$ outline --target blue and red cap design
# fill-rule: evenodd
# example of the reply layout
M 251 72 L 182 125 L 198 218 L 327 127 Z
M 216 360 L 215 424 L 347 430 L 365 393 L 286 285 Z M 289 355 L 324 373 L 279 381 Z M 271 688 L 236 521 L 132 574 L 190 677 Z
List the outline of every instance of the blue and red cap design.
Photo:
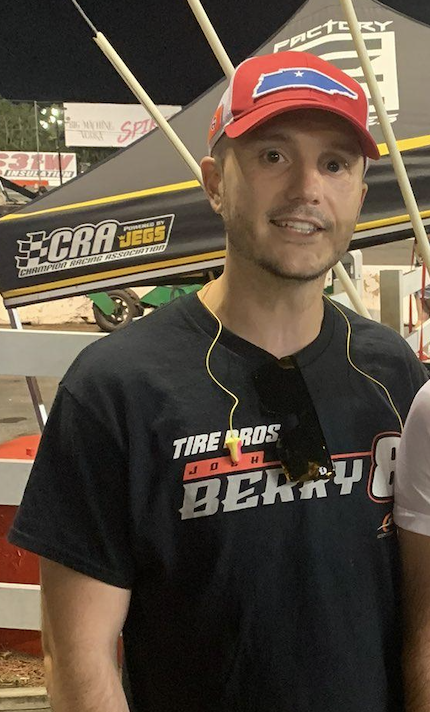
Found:
M 301 109 L 316 109 L 329 111 L 342 117 L 351 123 L 356 132 L 365 156 L 377 160 L 380 156 L 377 145 L 369 130 L 369 109 L 366 95 L 361 85 L 354 79 L 332 64 L 317 56 L 305 52 L 289 51 L 253 57 L 246 60 L 237 67 L 228 88 L 224 94 L 211 122 L 208 139 L 210 153 L 221 136 L 225 134 L 231 138 L 236 138 L 264 123 L 267 120 L 284 112 Z

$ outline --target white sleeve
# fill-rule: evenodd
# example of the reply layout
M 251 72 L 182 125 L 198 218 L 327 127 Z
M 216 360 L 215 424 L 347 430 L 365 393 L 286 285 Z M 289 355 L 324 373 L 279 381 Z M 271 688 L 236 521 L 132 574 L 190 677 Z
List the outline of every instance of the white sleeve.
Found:
M 394 495 L 394 519 L 397 525 L 407 530 L 424 535 L 430 536 L 430 380 L 420 390 L 413 401 L 400 442 L 395 478 Z

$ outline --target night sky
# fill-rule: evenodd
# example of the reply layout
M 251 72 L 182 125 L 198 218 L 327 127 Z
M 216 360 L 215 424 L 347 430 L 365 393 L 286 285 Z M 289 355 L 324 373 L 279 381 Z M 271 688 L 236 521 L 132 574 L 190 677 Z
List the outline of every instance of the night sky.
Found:
M 135 99 L 92 40 L 91 31 L 69 0 L 0 0 L 0 97 L 17 100 L 112 102 L 135 103 Z M 156 103 L 187 104 L 222 77 L 222 72 L 186 0 L 81 0 L 81 6 L 98 29 L 105 34 Z M 282 25 L 302 5 L 302 0 L 204 0 L 203 4 L 234 64 L 238 63 L 251 53 Z M 430 0 L 390 0 L 386 4 L 430 24 Z

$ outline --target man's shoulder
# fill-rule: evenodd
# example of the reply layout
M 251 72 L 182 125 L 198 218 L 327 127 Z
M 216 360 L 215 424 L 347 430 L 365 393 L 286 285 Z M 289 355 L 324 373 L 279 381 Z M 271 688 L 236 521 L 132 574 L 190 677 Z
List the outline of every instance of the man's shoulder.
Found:
M 190 332 L 192 328 L 188 323 L 185 310 L 177 299 L 127 326 L 99 339 L 81 351 L 62 381 L 67 386 L 73 383 L 89 381 L 103 383 L 105 387 L 131 380 L 137 372 L 140 376 L 148 373 L 170 355 L 184 349 L 185 345 L 190 343 Z
M 370 369 L 379 378 L 389 378 L 391 382 L 400 384 L 414 395 L 429 378 L 429 374 L 424 365 L 420 361 L 404 337 L 391 328 L 375 321 L 364 317 L 347 308 L 341 307 L 351 326 L 350 351 L 352 359 L 358 358 L 358 365 L 365 370 Z M 339 319 L 343 319 L 339 312 Z
M 339 307 L 350 324 L 351 330 L 351 341 L 363 349 L 367 349 L 375 354 L 379 353 L 390 353 L 415 358 L 412 350 L 404 338 L 392 328 L 380 323 L 375 320 L 367 318 L 340 304 Z M 338 313 L 339 321 L 345 319 Z
M 338 346 L 344 339 L 349 346 L 349 354 L 354 366 L 374 378 L 392 393 L 403 418 L 405 418 L 415 395 L 428 379 L 429 375 L 427 370 L 417 357 L 408 343 L 402 336 L 389 327 L 357 314 L 351 310 L 341 306 L 344 317 L 338 311 L 338 323 L 347 319 L 351 328 L 350 339 L 346 338 L 347 329 L 343 328 L 336 329 L 338 336 Z
M 96 357 L 97 351 L 104 356 L 108 354 L 114 356 L 127 351 L 131 356 L 136 347 L 147 350 L 162 350 L 166 344 L 172 341 L 179 332 L 186 332 L 188 326 L 185 312 L 180 303 L 182 299 L 177 299 L 156 309 L 148 315 L 135 320 L 124 328 L 120 328 L 89 346 L 87 351 Z

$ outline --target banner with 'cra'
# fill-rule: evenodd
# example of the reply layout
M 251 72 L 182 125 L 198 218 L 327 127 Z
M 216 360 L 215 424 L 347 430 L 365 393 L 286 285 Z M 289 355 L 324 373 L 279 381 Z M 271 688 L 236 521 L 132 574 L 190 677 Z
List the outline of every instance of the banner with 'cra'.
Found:
M 223 263 L 225 242 L 220 220 L 212 211 L 201 189 L 192 182 L 187 191 L 188 201 L 183 201 L 182 190 L 171 190 L 168 201 L 170 212 L 164 212 L 167 197 L 150 190 L 151 195 L 128 196 L 124 199 L 109 203 L 94 201 L 93 205 L 83 204 L 67 211 L 43 211 L 27 215 L 15 213 L 1 220 L 4 229 L 1 235 L 2 260 L 0 270 L 0 289 L 7 307 L 15 306 L 102 290 L 115 286 L 153 284 L 167 279 L 174 283 L 176 274 L 191 273 L 212 268 Z M 196 223 L 203 228 L 198 232 L 191 227 Z

